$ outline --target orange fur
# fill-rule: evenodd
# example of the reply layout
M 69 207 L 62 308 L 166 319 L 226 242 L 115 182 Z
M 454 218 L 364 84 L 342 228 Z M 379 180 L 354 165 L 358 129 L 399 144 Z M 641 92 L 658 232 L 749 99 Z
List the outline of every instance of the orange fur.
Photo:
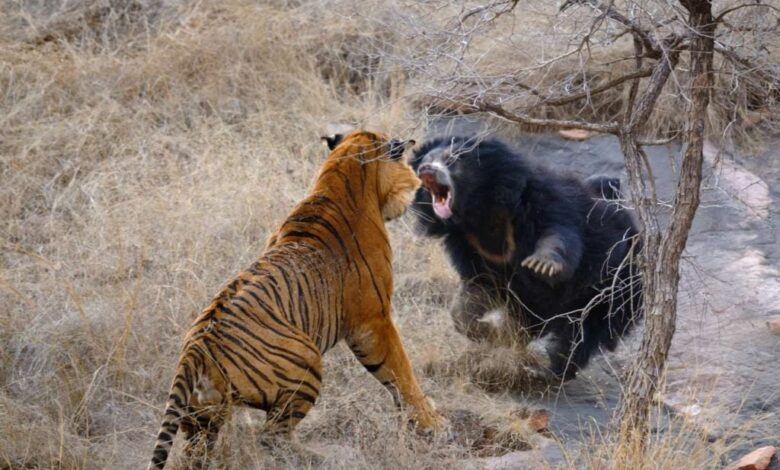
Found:
M 412 407 L 413 419 L 421 428 L 440 429 L 443 421 L 419 387 L 391 316 L 392 274 L 392 254 L 384 221 L 402 215 L 420 182 L 404 161 L 387 159 L 389 145 L 385 136 L 357 130 L 346 137 L 327 158 L 309 195 L 295 207 L 280 228 L 270 238 L 260 259 L 226 286 L 194 322 L 186 337 L 150 468 L 163 468 L 177 429 L 182 426 L 191 454 L 199 446 L 209 451 L 232 402 L 267 410 L 267 434 L 288 435 L 314 404 L 319 393 L 322 354 L 343 338 L 364 366 L 389 389 L 398 404 L 404 401 Z

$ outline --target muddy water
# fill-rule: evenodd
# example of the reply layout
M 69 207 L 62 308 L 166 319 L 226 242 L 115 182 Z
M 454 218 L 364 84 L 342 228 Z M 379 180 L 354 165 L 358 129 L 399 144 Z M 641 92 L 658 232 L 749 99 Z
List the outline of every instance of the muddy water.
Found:
M 678 328 L 670 354 L 666 391 L 663 396 L 663 409 L 671 415 L 687 414 L 713 439 L 722 438 L 741 442 L 729 455 L 730 460 L 755 447 L 780 444 L 780 336 L 770 334 L 766 326 L 767 318 L 780 314 L 780 163 L 777 146 L 760 155 L 737 158 L 708 145 L 705 151 L 705 187 L 684 258 L 678 309 Z M 551 424 L 555 432 L 571 442 L 587 440 L 589 432 L 607 426 L 617 403 L 620 387 L 616 377 L 630 361 L 641 330 L 615 353 L 598 359 L 576 379 L 540 400 L 552 413 Z M 616 138 L 600 135 L 583 142 L 565 141 L 553 135 L 527 135 L 512 138 L 511 142 L 529 157 L 551 166 L 587 175 L 600 173 L 621 176 L 627 189 L 621 151 Z M 680 152 L 678 144 L 647 148 L 660 201 L 668 203 L 672 199 Z M 481 130 L 479 122 L 458 121 L 438 122 L 432 130 L 432 134 Z M 771 469 L 780 470 L 780 464 L 775 457 Z M 662 430 L 665 426 L 662 418 L 657 427 Z

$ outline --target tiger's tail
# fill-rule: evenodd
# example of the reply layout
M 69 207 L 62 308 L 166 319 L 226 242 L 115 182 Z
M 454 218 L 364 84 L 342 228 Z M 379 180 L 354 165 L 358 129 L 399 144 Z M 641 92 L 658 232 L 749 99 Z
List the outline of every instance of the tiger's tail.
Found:
M 196 383 L 202 371 L 195 364 L 191 356 L 185 356 L 180 362 L 177 369 L 166 405 L 166 408 L 148 469 L 153 470 L 160 470 L 164 468 L 175 437 L 192 395 Z

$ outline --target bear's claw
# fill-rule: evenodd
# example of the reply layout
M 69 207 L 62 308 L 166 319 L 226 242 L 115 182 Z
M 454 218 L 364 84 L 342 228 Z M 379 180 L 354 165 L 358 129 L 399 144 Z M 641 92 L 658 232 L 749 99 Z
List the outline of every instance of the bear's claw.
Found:
M 558 262 L 537 254 L 532 254 L 522 261 L 521 266 L 525 267 L 542 276 L 551 277 L 555 277 L 562 273 L 563 269 L 562 263 Z

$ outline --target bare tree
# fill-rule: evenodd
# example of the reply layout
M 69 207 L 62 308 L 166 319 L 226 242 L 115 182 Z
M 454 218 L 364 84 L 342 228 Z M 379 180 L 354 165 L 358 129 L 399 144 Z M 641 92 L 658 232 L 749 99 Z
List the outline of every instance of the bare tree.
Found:
M 683 139 L 684 152 L 673 203 L 673 211 L 668 229 L 661 231 L 656 215 L 651 209 L 654 202 L 648 195 L 647 184 L 641 170 L 644 160 L 641 148 L 636 141 L 634 128 L 642 114 L 625 120 L 619 135 L 632 191 L 643 226 L 643 244 L 646 328 L 636 363 L 631 370 L 621 412 L 621 444 L 630 449 L 643 444 L 649 428 L 648 419 L 649 409 L 662 377 L 676 325 L 677 301 L 680 261 L 699 202 L 701 184 L 706 115 L 712 83 L 712 72 L 715 24 L 711 9 L 711 2 L 707 0 L 680 0 L 689 13 L 688 23 L 690 27 L 686 44 L 680 43 L 678 37 L 668 38 L 665 42 L 678 48 L 665 48 L 651 78 L 655 82 L 649 87 L 640 101 L 639 113 L 649 113 L 641 107 L 651 107 L 656 93 L 677 63 L 680 49 L 684 45 L 690 52 L 691 73 L 690 96 Z
M 542 129 L 575 129 L 612 134 L 618 137 L 624 156 L 632 199 L 642 225 L 642 268 L 646 325 L 636 361 L 628 372 L 622 406 L 618 416 L 621 433 L 618 451 L 643 450 L 649 428 L 649 410 L 662 382 L 668 353 L 675 330 L 680 261 L 699 202 L 705 138 L 734 139 L 749 127 L 744 116 L 750 112 L 763 112 L 767 120 L 776 119 L 776 102 L 780 91 L 776 61 L 761 52 L 761 45 L 745 49 L 745 34 L 765 34 L 777 38 L 779 8 L 770 3 L 746 2 L 725 7 L 715 14 L 710 0 L 636 1 L 567 0 L 560 8 L 560 15 L 576 10 L 591 20 L 577 22 L 569 38 L 576 40 L 571 47 L 531 65 L 519 58 L 522 51 L 515 50 L 516 63 L 509 57 L 492 71 L 485 71 L 485 50 L 470 54 L 483 35 L 489 37 L 498 22 L 510 23 L 512 29 L 522 26 L 517 0 L 496 0 L 485 5 L 464 6 L 446 28 L 432 34 L 426 24 L 416 31 L 428 35 L 427 50 L 411 68 L 433 82 L 420 90 L 421 100 L 429 109 L 463 113 L 485 113 L 527 128 Z M 644 145 L 680 138 L 683 150 L 669 224 L 663 228 L 658 216 L 661 211 Z M 616 60 L 599 57 L 609 73 L 592 73 L 598 49 L 618 51 Z M 686 110 L 674 116 L 657 112 L 660 100 L 671 100 Z M 715 87 L 714 63 L 717 54 L 717 80 L 732 84 L 730 91 Z M 619 44 L 629 38 L 631 54 L 623 55 Z M 729 21 L 731 15 L 743 14 L 738 21 Z M 717 100 L 717 107 L 710 107 L 711 99 Z M 512 47 L 511 32 L 506 43 Z

